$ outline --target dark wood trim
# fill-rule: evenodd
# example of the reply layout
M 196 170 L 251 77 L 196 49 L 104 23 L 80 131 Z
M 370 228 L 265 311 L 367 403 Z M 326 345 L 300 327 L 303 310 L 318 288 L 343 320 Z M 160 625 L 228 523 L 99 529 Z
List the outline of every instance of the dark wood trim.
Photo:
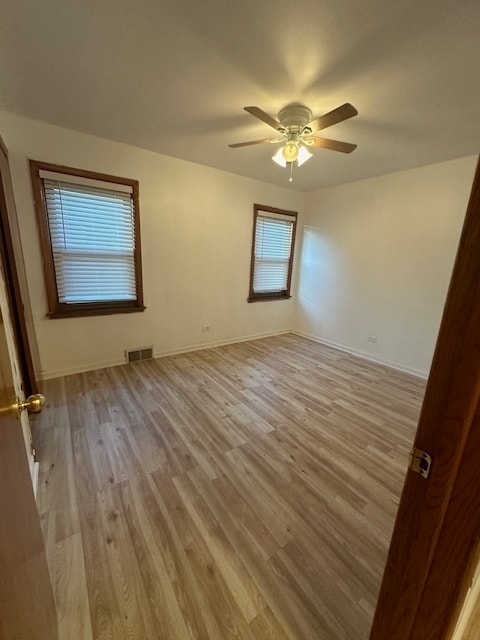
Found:
M 254 204 L 253 226 L 252 235 L 250 269 L 250 275 L 249 294 L 247 300 L 250 303 L 254 302 L 278 300 L 291 298 L 291 285 L 295 247 L 298 212 L 281 209 L 265 205 Z M 293 219 L 293 227 L 291 251 L 288 270 L 287 281 L 287 290 L 280 292 L 255 293 L 253 289 L 254 273 L 254 260 L 256 232 L 256 225 L 258 215 L 260 211 L 279 214 L 288 216 Z
M 133 194 L 134 212 L 135 212 L 134 219 L 135 247 L 135 267 L 136 289 L 137 299 L 136 301 L 137 311 L 144 311 L 145 309 L 143 295 L 143 278 L 141 252 L 141 238 L 140 215 L 139 192 L 139 181 L 132 181 Z
M 258 204 L 254 204 L 254 212 L 258 211 L 262 211 L 284 215 L 295 217 L 295 220 L 298 216 L 298 212 L 290 210 L 286 210 L 279 208 L 266 205 Z
M 21 245 L 17 241 L 17 252 L 14 246 L 11 220 L 16 225 L 16 217 L 15 212 L 9 211 L 5 190 L 5 180 L 10 180 L 10 176 L 0 172 L 0 251 L 3 262 L 13 330 L 23 389 L 26 396 L 39 391 L 30 346 L 30 339 L 25 316 L 26 308 L 29 307 L 28 292 L 22 291 L 17 266 L 17 262 L 22 259 Z M 4 155 L 6 167 L 8 171 L 8 154 L 2 139 L 0 137 L 0 153 Z
M 46 168 L 45 164 L 30 160 L 30 167 L 33 196 L 38 228 L 42 260 L 45 280 L 48 308 L 50 313 L 54 313 L 57 311 L 58 297 L 53 257 L 51 249 L 49 232 L 45 209 L 45 197 L 43 183 L 39 175 L 40 168 Z M 46 165 L 52 168 L 53 165 Z
M 247 298 L 248 303 L 252 303 L 259 302 L 269 300 L 269 301 L 274 300 L 287 300 L 291 299 L 292 295 L 286 295 L 280 294 L 276 295 L 270 294 L 264 294 L 262 295 L 256 294 L 256 296 L 252 298 L 251 297 Z
M 48 317 L 56 319 L 60 318 L 138 312 L 144 311 L 142 266 L 141 255 L 141 242 L 139 192 L 139 184 L 136 180 L 38 161 L 30 160 L 30 169 L 34 201 L 38 226 L 43 264 L 48 305 Z M 50 171 L 58 173 L 125 185 L 131 187 L 134 211 L 135 255 L 135 275 L 137 299 L 133 302 L 127 301 L 90 303 L 86 304 L 65 304 L 59 302 L 55 268 L 50 239 L 50 235 L 46 210 L 44 186 L 43 181 L 40 177 L 40 170 Z
M 430 453 L 434 461 L 428 480 L 408 471 L 400 504 L 370 638 L 376 640 L 448 640 L 471 579 L 473 565 L 478 556 L 480 512 L 480 466 L 477 461 L 480 441 L 480 162 L 476 173 L 443 316 L 414 446 Z
M 110 305 L 100 306 L 88 305 L 84 308 L 80 305 L 68 305 L 72 307 L 63 311 L 61 310 L 53 313 L 49 313 L 48 317 L 57 319 L 62 318 L 69 318 L 82 317 L 128 313 L 142 312 L 146 310 L 146 306 L 137 306 Z
M 138 181 L 134 179 L 125 178 L 102 173 L 59 165 L 40 161 L 30 160 L 30 167 L 34 166 L 39 170 L 49 171 L 91 179 L 108 182 L 127 185 L 133 188 L 138 187 Z

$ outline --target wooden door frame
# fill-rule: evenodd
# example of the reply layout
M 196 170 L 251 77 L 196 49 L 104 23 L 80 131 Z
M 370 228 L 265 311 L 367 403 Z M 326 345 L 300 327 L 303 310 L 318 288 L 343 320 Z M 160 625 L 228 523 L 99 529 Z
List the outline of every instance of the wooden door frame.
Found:
M 16 211 L 8 206 L 5 191 L 5 182 L 11 177 L 0 174 L 0 250 L 4 259 L 5 282 L 10 300 L 11 319 L 25 396 L 38 392 L 38 386 L 35 368 L 32 356 L 32 346 L 36 347 L 36 341 L 33 332 L 33 320 L 29 331 L 26 320 L 26 313 L 31 313 L 27 282 L 24 272 L 23 254 L 21 248 Z M 8 151 L 0 135 L 0 152 L 6 157 L 8 171 L 9 170 Z M 10 184 L 11 191 L 13 195 L 13 189 Z M 19 275 L 23 276 L 21 281 Z
M 450 640 L 479 556 L 480 530 L 480 465 L 478 461 L 480 442 L 480 161 L 477 168 L 442 319 L 414 446 L 429 453 L 433 460 L 431 471 L 427 480 L 409 469 L 404 485 L 370 637 L 373 640 Z

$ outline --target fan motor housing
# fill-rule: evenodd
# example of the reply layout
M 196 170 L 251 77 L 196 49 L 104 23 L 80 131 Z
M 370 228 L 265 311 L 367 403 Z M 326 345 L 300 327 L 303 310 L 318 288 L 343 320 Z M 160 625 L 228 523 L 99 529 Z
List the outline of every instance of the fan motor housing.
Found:
M 282 126 L 288 129 L 296 126 L 300 130 L 308 124 L 312 119 L 312 113 L 310 109 L 300 104 L 291 104 L 281 110 L 278 115 L 278 119 Z

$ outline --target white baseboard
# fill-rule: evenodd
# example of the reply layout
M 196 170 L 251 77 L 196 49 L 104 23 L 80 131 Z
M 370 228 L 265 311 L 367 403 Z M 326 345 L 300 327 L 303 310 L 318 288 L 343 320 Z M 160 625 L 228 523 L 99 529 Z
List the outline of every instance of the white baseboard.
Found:
M 196 351 L 232 344 L 279 335 L 292 332 L 288 330 L 280 330 L 272 332 L 265 332 L 224 340 L 212 341 L 199 344 L 192 344 L 181 347 L 174 347 L 170 349 L 162 350 L 154 350 L 154 358 L 158 358 Z M 126 364 L 124 357 L 115 360 L 103 361 L 81 365 L 60 370 L 44 371 L 39 373 L 38 379 L 43 381 L 60 377 L 77 373 L 81 373 Z
M 428 372 L 410 367 L 397 362 L 392 361 L 322 338 L 292 329 L 258 333 L 239 337 L 202 343 L 190 344 L 185 346 L 162 350 L 154 350 L 154 358 L 158 358 L 223 346 L 287 333 L 291 333 L 356 356 L 366 360 L 372 362 L 425 379 L 428 379 Z M 72 374 L 96 370 L 104 368 L 126 364 L 124 357 L 115 360 L 103 361 L 73 367 L 61 370 L 54 370 L 40 373 L 39 380 L 47 380 Z
M 287 329 L 288 330 L 281 330 L 274 332 L 267 332 L 226 340 L 214 341 L 206 343 L 198 344 L 175 349 L 160 351 L 155 351 L 154 357 L 158 358 L 185 353 L 203 350 L 206 349 L 249 341 L 268 337 L 272 337 L 276 335 L 281 335 L 287 333 L 291 333 L 291 331 Z
M 38 376 L 38 379 L 43 381 L 77 373 L 82 373 L 99 369 L 126 364 L 125 358 L 118 359 L 107 361 L 103 361 L 70 367 L 65 369 L 46 371 L 41 371 Z
M 375 356 L 365 352 L 325 339 L 320 338 L 306 333 L 294 330 L 291 330 L 291 333 L 311 340 L 316 342 L 350 354 L 374 363 L 382 365 L 398 371 L 406 373 L 425 380 L 428 378 L 429 373 L 423 370 L 416 369 L 390 360 Z

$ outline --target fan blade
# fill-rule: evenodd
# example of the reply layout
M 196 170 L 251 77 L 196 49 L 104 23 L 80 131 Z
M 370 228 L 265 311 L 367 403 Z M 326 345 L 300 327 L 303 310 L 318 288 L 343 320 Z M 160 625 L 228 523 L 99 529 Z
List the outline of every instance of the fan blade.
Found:
M 359 114 L 355 107 L 349 103 L 346 103 L 322 116 L 320 116 L 312 121 L 307 125 L 313 132 L 321 130 L 343 121 Z
M 241 147 L 253 145 L 265 143 L 273 143 L 280 142 L 284 139 L 280 138 L 266 138 L 268 139 L 263 139 L 245 142 L 232 144 L 227 145 L 232 148 L 236 148 Z
M 283 128 L 279 122 L 259 108 L 254 106 L 248 106 L 243 108 L 244 110 L 267 124 L 273 128 L 277 130 L 282 130 Z
M 350 143 L 330 139 L 320 138 L 314 137 L 312 142 L 307 142 L 308 146 L 320 147 L 344 153 L 351 153 L 358 145 Z

